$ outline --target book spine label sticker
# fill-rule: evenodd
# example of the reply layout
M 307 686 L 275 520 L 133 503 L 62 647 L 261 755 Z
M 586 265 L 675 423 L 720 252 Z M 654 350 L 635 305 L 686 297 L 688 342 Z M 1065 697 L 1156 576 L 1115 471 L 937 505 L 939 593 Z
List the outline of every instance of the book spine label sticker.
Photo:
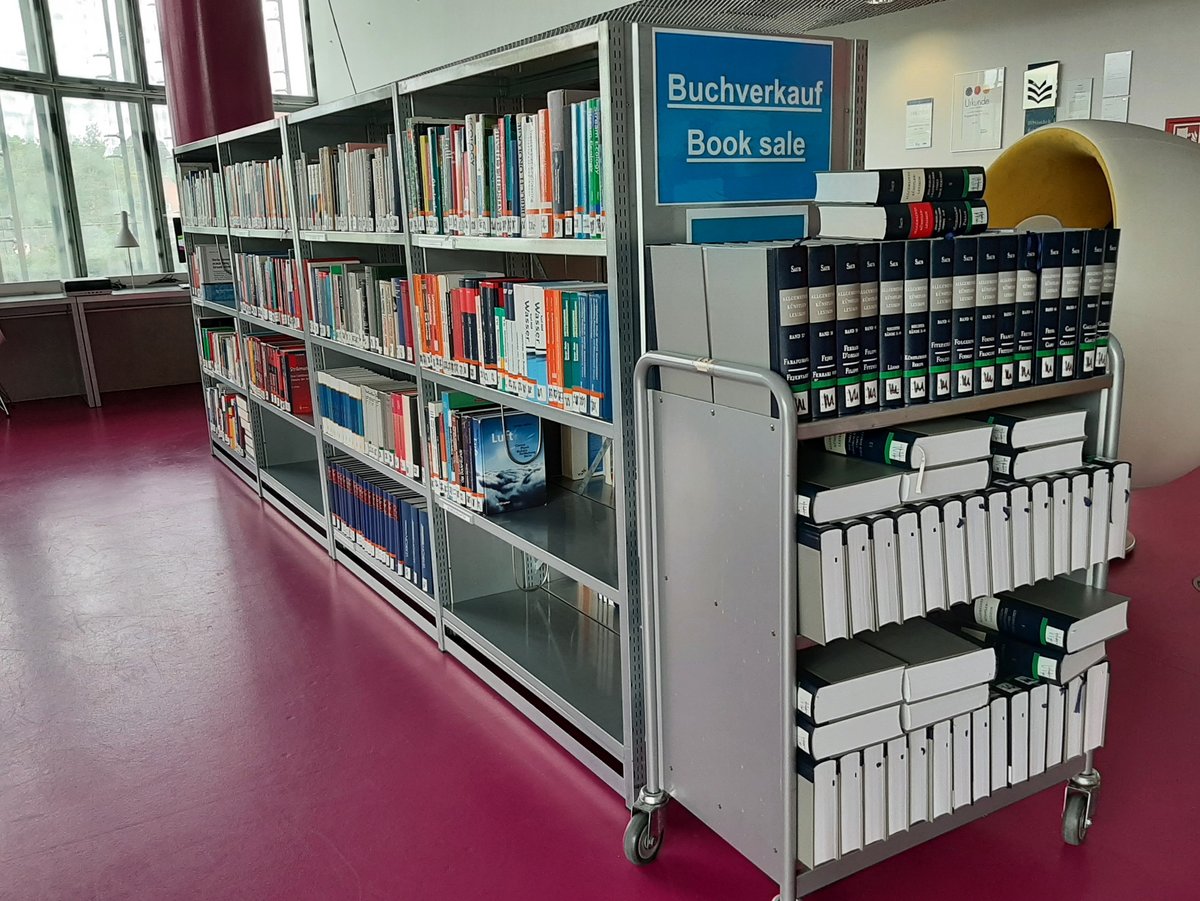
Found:
M 797 708 L 801 713 L 807 717 L 812 718 L 812 714 L 814 699 L 814 695 L 810 692 L 802 688 L 798 688 L 797 693 Z

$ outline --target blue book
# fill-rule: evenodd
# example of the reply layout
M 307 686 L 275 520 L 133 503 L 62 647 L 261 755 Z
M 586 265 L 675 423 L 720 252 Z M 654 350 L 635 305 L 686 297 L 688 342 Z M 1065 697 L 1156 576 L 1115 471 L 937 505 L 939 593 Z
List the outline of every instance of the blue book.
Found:
M 432 589 L 433 567 L 430 540 L 430 527 L 428 510 L 422 507 L 417 510 L 418 515 L 419 539 L 421 562 L 420 588 L 428 594 Z
M 495 412 L 473 414 L 476 425 L 476 437 L 473 457 L 477 488 L 483 495 L 483 514 L 492 515 L 545 504 L 547 496 L 545 457 L 540 419 L 532 414 Z

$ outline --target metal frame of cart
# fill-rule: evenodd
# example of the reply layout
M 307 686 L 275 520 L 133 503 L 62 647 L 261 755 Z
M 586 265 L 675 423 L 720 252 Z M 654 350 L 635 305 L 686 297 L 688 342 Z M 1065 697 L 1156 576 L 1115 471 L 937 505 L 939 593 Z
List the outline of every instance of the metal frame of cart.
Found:
M 1065 780 L 1063 835 L 1068 843 L 1080 844 L 1090 826 L 1100 781 L 1090 752 L 1066 761 L 1025 782 L 995 792 L 986 799 L 802 873 L 795 858 L 798 834 L 794 725 L 798 596 L 795 512 L 798 442 L 852 429 L 883 427 L 1052 398 L 1075 397 L 1088 411 L 1089 452 L 1114 458 L 1118 443 L 1124 359 L 1118 340 L 1111 343 L 1109 373 L 1095 378 L 810 423 L 796 423 L 790 389 L 778 374 L 759 368 L 662 352 L 648 352 L 638 361 L 634 377 L 642 578 L 647 777 L 626 833 L 626 854 L 634 864 L 652 861 L 664 841 L 664 805 L 674 797 L 767 873 L 778 874 L 779 898 L 793 899 Z M 760 387 L 782 416 L 761 415 L 651 389 L 650 376 L 663 368 Z M 1107 564 L 1090 570 L 1089 583 L 1104 587 Z

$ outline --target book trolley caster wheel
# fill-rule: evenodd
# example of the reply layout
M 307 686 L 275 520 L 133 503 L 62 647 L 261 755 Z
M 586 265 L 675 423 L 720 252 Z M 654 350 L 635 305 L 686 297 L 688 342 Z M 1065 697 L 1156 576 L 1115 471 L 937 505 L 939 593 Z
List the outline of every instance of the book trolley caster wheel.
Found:
M 1067 786 L 1063 812 L 1062 836 L 1065 843 L 1076 846 L 1083 844 L 1092 823 L 1100 782 L 1100 777 L 1097 771 L 1093 770 L 1074 777 Z
M 664 830 L 661 823 L 662 815 L 661 811 L 657 811 L 653 814 L 647 811 L 635 810 L 625 831 L 624 840 L 624 851 L 628 861 L 637 866 L 642 866 L 654 861 L 662 845 Z

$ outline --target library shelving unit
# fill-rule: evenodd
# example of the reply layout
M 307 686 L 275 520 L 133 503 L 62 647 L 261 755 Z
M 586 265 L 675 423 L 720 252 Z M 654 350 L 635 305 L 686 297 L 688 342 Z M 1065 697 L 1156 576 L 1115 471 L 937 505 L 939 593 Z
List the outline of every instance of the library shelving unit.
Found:
M 627 834 L 626 852 L 636 863 L 651 860 L 664 840 L 663 806 L 673 796 L 768 874 L 777 874 L 781 898 L 797 898 L 1044 789 L 1068 785 L 1062 834 L 1076 844 L 1086 833 L 1099 780 L 1090 750 L 1046 768 L 1042 774 L 807 870 L 798 861 L 799 816 L 796 765 L 796 649 L 811 643 L 801 635 L 795 500 L 802 475 L 798 449 L 802 442 L 852 430 L 890 427 L 1056 398 L 1087 411 L 1087 455 L 1116 458 L 1124 359 L 1114 336 L 1106 375 L 815 422 L 798 422 L 788 383 L 770 370 L 661 351 L 645 353 L 635 371 L 640 494 L 648 778 Z M 762 415 L 667 392 L 653 385 L 652 375 L 668 368 L 755 387 L 786 413 L 781 416 Z M 1107 583 L 1107 563 L 1087 569 L 1087 583 L 1100 587 Z M 737 471 L 748 475 L 735 481 L 707 478 L 706 473 Z

